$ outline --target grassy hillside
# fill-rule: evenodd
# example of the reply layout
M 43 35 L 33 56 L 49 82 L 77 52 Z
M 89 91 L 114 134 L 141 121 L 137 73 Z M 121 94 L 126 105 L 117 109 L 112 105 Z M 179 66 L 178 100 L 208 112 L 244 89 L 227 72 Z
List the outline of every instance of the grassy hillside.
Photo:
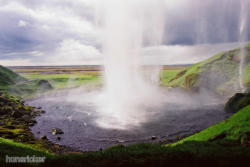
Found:
M 231 95 L 235 92 L 239 90 L 239 80 L 238 82 L 239 72 L 240 49 L 236 49 L 224 52 L 214 56 L 206 60 L 193 65 L 179 72 L 174 76 L 170 80 L 168 77 L 168 82 L 165 83 L 165 85 L 175 87 L 181 87 L 187 90 L 198 90 L 201 88 L 205 88 L 212 91 L 216 92 L 222 95 Z M 250 86 L 250 43 L 248 43 L 245 48 L 247 53 L 245 66 L 244 67 L 243 81 L 245 86 Z
M 25 98 L 29 97 L 38 92 L 43 92 L 52 89 L 52 87 L 48 81 L 46 80 L 41 79 L 33 80 L 29 80 L 23 77 L 7 68 L 0 65 L 0 92 L 4 92 L 8 94 L 16 96 L 16 97 Z
M 7 68 L 0 65 L 0 87 L 4 87 L 10 85 L 16 84 L 16 83 L 25 81 L 27 80 L 16 73 Z
M 235 114 L 228 119 L 224 121 L 210 127 L 206 129 L 199 133 L 195 134 L 180 141 L 174 144 L 171 145 L 173 146 L 177 145 L 190 141 L 208 141 L 224 145 L 229 147 L 232 146 L 240 144 L 246 146 L 250 146 L 250 105 L 246 106 L 246 107 Z
M 8 164 L 5 163 L 5 157 L 6 155 L 11 156 L 21 156 L 19 157 L 34 156 L 32 155 L 43 157 L 53 156 L 53 154 L 45 150 L 42 150 L 41 148 L 33 146 L 34 145 L 25 144 L 13 141 L 14 140 L 5 139 L 0 137 L 0 166 L 4 166 Z M 22 163 L 20 164 L 15 164 L 15 166 L 24 166 Z M 12 165 L 13 167 L 13 163 L 8 165 Z

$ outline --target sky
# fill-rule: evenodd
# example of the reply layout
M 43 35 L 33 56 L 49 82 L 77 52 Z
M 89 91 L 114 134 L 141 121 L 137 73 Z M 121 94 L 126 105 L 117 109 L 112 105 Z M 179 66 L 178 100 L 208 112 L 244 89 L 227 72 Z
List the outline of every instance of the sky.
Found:
M 102 47 L 102 29 L 96 16 L 97 10 L 103 7 L 104 0 L 26 0 L 0 0 L 0 64 L 8 66 L 35 65 L 73 65 L 96 64 L 101 64 L 103 60 Z M 164 27 L 162 35 L 162 41 L 160 45 L 150 45 L 146 38 L 142 50 L 143 62 L 146 64 L 188 64 L 198 62 L 224 50 L 229 50 L 239 46 L 239 41 L 246 41 L 250 39 L 250 26 L 249 21 L 250 17 L 250 4 L 248 0 L 219 0 L 208 0 L 204 1 L 198 0 L 161 0 L 165 2 L 162 7 L 164 11 Z M 242 25 L 244 25 L 244 30 L 240 33 Z M 152 2 L 157 0 L 147 0 Z

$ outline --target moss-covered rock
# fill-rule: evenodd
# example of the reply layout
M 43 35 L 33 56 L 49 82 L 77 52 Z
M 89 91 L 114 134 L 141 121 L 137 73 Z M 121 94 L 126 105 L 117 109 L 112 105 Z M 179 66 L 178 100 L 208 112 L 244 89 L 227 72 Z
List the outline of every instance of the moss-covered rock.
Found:
M 234 96 L 229 99 L 225 106 L 225 111 L 230 112 L 234 112 L 238 111 L 243 108 L 249 105 L 250 105 L 250 93 L 236 93 Z

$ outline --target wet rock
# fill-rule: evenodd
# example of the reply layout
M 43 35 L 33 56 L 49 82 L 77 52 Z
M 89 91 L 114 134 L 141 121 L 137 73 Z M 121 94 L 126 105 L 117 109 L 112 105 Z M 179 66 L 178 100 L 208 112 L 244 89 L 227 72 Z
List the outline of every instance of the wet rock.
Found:
M 11 114 L 11 116 L 15 118 L 19 118 L 23 116 L 24 114 L 22 112 L 18 111 L 13 111 Z
M 62 134 L 63 134 L 65 133 L 61 130 L 63 129 L 57 128 L 52 128 L 51 132 L 52 132 L 53 135 Z
M 16 129 L 16 127 L 15 126 L 7 125 L 8 126 L 4 126 L 4 128 L 9 129 Z
M 0 102 L 7 103 L 9 102 L 9 100 L 3 97 L 0 97 Z
M 155 136 L 151 136 L 151 140 L 156 140 L 158 138 Z
M 36 124 L 32 122 L 31 122 L 27 124 L 29 125 L 27 126 L 34 126 Z
M 36 120 L 27 120 L 25 121 L 26 125 L 30 126 L 34 126 L 37 122 Z
M 48 140 L 47 136 L 45 135 L 40 138 L 43 140 Z

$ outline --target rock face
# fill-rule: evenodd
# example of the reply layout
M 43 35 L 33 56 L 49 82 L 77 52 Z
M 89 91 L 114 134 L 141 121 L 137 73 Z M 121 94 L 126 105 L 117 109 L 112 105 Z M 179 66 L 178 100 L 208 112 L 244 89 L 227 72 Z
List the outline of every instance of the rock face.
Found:
M 243 108 L 247 106 L 248 105 L 250 105 L 250 93 L 236 93 L 234 96 L 229 99 L 225 106 L 225 111 L 228 112 L 234 112 L 238 111 Z

